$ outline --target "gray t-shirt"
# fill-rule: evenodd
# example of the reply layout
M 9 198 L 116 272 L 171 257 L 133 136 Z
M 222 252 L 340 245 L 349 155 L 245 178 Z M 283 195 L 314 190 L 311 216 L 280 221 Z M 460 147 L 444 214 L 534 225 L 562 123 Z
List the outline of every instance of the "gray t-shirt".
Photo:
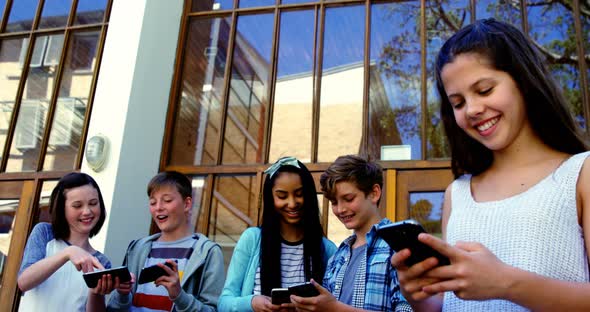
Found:
M 343 283 L 340 295 L 339 301 L 344 303 L 348 305 L 352 305 L 352 298 L 354 290 L 353 287 L 356 273 L 359 266 L 363 257 L 365 256 L 366 252 L 367 245 L 365 244 L 356 248 L 352 249 L 350 260 L 345 272 L 343 281 L 350 281 L 347 286 Z
M 46 247 L 47 243 L 54 239 L 52 228 L 52 224 L 41 222 L 34 227 L 27 241 L 22 260 L 20 269 L 18 274 L 20 275 L 23 271 L 31 265 L 45 258 L 46 256 Z M 105 255 L 97 251 L 93 254 L 106 269 L 111 268 L 111 263 Z M 66 244 L 70 245 L 67 241 Z

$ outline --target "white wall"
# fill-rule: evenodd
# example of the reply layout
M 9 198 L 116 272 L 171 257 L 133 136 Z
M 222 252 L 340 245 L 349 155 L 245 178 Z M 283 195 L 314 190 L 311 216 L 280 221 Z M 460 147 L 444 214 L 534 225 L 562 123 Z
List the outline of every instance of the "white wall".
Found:
M 97 84 L 97 88 L 87 138 L 100 133 L 110 139 L 109 157 L 105 168 L 99 172 L 92 171 L 84 158 L 82 170 L 95 178 L 101 188 L 107 211 L 107 218 L 101 232 L 91 240 L 93 247 L 104 252 L 111 260 L 114 266 L 121 264 L 126 248 L 131 240 L 149 234 L 150 216 L 147 203 L 146 186 L 150 178 L 158 172 L 161 153 L 167 108 L 171 85 L 183 6 L 183 0 L 114 0 Z

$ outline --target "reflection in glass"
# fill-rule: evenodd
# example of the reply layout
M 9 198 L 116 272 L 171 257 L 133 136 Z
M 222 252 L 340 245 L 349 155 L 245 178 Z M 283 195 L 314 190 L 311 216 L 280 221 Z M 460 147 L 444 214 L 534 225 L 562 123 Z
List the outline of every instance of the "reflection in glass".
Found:
M 47 152 L 43 166 L 44 170 L 70 170 L 75 169 L 76 158 L 80 144 L 86 110 L 91 86 L 99 36 L 99 31 L 93 32 L 81 32 L 73 33 L 70 37 L 71 42 L 68 49 L 58 95 L 48 146 Z
M 36 11 L 39 0 L 20 0 L 18 1 L 12 1 L 12 4 L 6 28 L 6 32 L 13 32 L 26 31 L 31 30 L 33 21 Z
M 21 104 L 6 170 L 7 172 L 30 171 L 36 171 L 40 151 L 39 147 L 42 139 L 50 99 L 57 73 L 58 62 L 60 58 L 64 35 L 58 34 L 47 36 L 40 36 L 34 41 L 33 54 L 29 67 L 27 79 Z
M 381 147 L 388 145 L 411 145 L 411 159 L 421 159 L 421 137 L 420 133 L 421 117 L 420 99 L 421 95 L 421 58 L 419 21 L 420 15 L 420 3 L 416 1 L 373 5 L 371 9 L 371 43 L 369 105 L 369 154 L 376 159 L 380 159 Z
M 76 25 L 80 25 L 100 23 L 103 21 L 106 7 L 107 3 L 107 0 L 78 0 L 75 20 L 74 23 Z
M 56 185 L 57 185 L 58 181 L 53 181 L 44 181 L 42 184 L 42 188 L 40 196 L 38 205 L 39 209 L 39 214 L 38 218 L 34 223 L 46 222 L 51 223 L 51 217 L 50 200 L 51 194 Z
M 318 145 L 318 162 L 330 162 L 341 155 L 359 153 L 363 131 L 363 97 L 364 73 L 363 60 L 364 56 L 365 10 L 364 6 L 346 6 L 348 7 L 328 8 L 325 12 L 325 30 L 324 34 L 320 105 L 320 119 Z
M 8 130 L 14 106 L 19 80 L 22 74 L 22 65 L 29 41 L 22 38 L 11 39 L 0 42 L 0 86 L 2 86 L 0 89 L 0 161 L 2 158 L 2 152 L 6 144 Z
M 281 0 L 281 4 L 292 4 L 305 3 L 320 2 L 320 0 Z
M 10 245 L 14 227 L 16 214 L 22 189 L 23 184 L 22 180 L 17 182 L 0 182 L 0 291 L 3 284 L 4 268 L 8 258 Z
M 348 237 L 353 234 L 353 230 L 347 229 L 341 221 L 335 215 L 332 209 L 332 205 L 333 204 L 329 203 L 329 209 L 327 231 L 327 238 L 336 244 L 338 247 L 342 241 Z M 322 201 L 319 202 L 322 203 Z
M 281 18 L 277 75 L 273 111 L 269 163 L 275 162 L 279 158 L 283 156 L 293 156 L 304 162 L 311 162 L 312 112 L 313 90 L 314 79 L 312 74 L 313 68 L 314 20 L 314 11 L 295 11 L 282 14 Z M 298 139 L 294 140 L 293 134 L 297 134 Z
M 193 0 L 191 10 L 192 12 L 207 11 L 225 10 L 232 9 L 234 0 Z
M 231 19 L 227 18 L 193 19 L 190 23 L 185 50 L 181 82 L 180 98 L 172 140 L 172 147 L 170 165 L 188 165 L 215 164 L 217 159 L 219 136 L 221 129 L 221 122 L 224 78 Z
M 39 23 L 39 29 L 51 28 L 64 27 L 67 25 L 68 17 L 71 6 L 71 0 L 47 0 L 44 2 L 43 9 L 41 15 L 41 19 Z
M 576 45 L 573 13 L 561 4 L 549 2 L 538 5 L 527 6 L 530 37 L 535 43 L 541 53 L 545 58 L 549 68 L 554 77 L 562 88 L 573 116 L 577 120 L 579 125 L 583 127 L 585 126 L 584 120 L 580 78 Z
M 476 19 L 493 18 L 509 23 L 518 28 L 522 30 L 522 26 L 521 19 L 522 14 L 518 2 L 506 1 L 484 0 L 478 0 L 476 6 Z
M 203 203 L 205 186 L 205 176 L 192 176 L 191 179 L 193 199 L 193 205 L 191 209 L 190 220 L 190 225 L 197 231 L 201 231 L 198 227 L 202 219 L 201 216 L 201 208 Z
M 426 128 L 426 159 L 448 158 L 450 155 L 442 121 L 440 117 L 440 99 L 436 87 L 434 75 L 434 65 L 436 56 L 443 43 L 452 35 L 464 26 L 470 23 L 469 0 L 454 0 L 442 3 L 428 2 L 426 12 L 427 45 L 426 49 L 427 95 Z
M 426 231 L 441 238 L 442 232 L 441 222 L 442 218 L 442 210 L 444 198 L 444 192 L 412 192 L 410 195 L 409 217 L 420 222 Z
M 261 7 L 262 6 L 271 6 L 275 4 L 277 0 L 239 0 L 239 4 L 238 7 L 241 8 Z
M 274 18 L 273 14 L 259 14 L 261 15 L 239 16 L 237 23 L 237 27 L 230 84 L 230 93 L 228 102 L 223 149 L 222 164 L 248 163 L 259 163 L 263 161 L 263 155 L 264 134 L 268 101 L 267 97 L 269 84 L 271 48 Z
M 218 176 L 215 180 L 210 215 L 208 237 L 212 240 L 220 244 L 225 255 L 231 255 L 234 247 L 240 236 L 246 228 L 258 225 L 259 215 L 260 212 L 257 205 L 256 182 L 256 176 Z M 225 257 L 226 266 L 232 256 Z

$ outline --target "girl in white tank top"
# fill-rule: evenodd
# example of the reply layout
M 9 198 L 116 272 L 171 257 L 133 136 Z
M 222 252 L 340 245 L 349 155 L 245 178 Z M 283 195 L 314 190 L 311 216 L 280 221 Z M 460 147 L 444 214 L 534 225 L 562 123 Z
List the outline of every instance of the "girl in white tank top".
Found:
M 590 311 L 590 278 L 588 261 L 590 242 L 590 155 L 560 91 L 533 45 L 516 27 L 487 18 L 460 30 L 443 45 L 437 59 L 436 68 L 437 87 L 442 99 L 441 112 L 452 153 L 452 168 L 456 179 L 446 190 L 443 208 L 443 240 L 421 233 L 420 240 L 448 257 L 452 264 L 439 267 L 434 257 L 408 268 L 403 263 L 410 253 L 407 249 L 394 255 L 390 262 L 397 268 L 402 291 L 416 311 Z

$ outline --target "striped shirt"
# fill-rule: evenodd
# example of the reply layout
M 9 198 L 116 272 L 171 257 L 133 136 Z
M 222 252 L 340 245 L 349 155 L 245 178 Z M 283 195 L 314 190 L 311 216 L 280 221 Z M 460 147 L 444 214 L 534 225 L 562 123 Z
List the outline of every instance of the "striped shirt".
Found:
M 355 235 L 350 236 L 341 243 L 328 265 L 323 281 L 323 286 L 337 298 L 339 298 L 343 287 L 353 287 L 352 302 L 353 307 L 374 311 L 412 311 L 410 305 L 406 302 L 401 293 L 396 271 L 390 264 L 390 258 L 393 253 L 388 244 L 376 234 L 375 224 L 366 235 L 367 246 L 365 255 L 360 260 L 354 282 L 348 281 L 344 283 L 345 274 L 350 262 L 352 246 L 356 239 Z M 391 223 L 388 219 L 382 219 L 378 225 L 383 225 Z
M 148 267 L 156 264 L 165 262 L 168 259 L 177 260 L 179 279 L 182 280 L 184 269 L 193 251 L 193 247 L 196 241 L 192 235 L 176 241 L 170 242 L 163 242 L 157 241 L 153 242 L 151 250 L 145 263 L 144 267 Z M 133 296 L 131 311 L 145 312 L 164 311 L 170 311 L 174 303 L 169 298 L 167 289 L 164 287 L 157 287 L 154 282 L 147 283 L 138 285 L 136 293 Z
M 281 244 L 281 287 L 285 288 L 305 282 L 304 261 L 303 241 L 295 242 L 288 242 L 283 240 Z M 261 295 L 260 266 L 256 269 L 254 295 Z

